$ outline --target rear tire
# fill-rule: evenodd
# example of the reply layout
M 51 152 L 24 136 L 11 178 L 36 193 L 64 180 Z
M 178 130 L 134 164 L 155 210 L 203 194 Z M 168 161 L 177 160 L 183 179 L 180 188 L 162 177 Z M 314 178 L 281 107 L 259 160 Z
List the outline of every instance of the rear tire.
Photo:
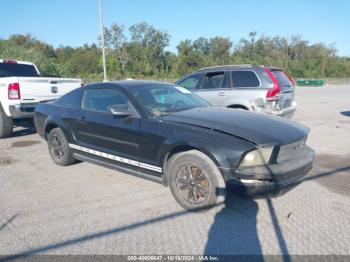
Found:
M 48 136 L 48 147 L 50 155 L 52 159 L 57 165 L 66 166 L 74 164 L 76 161 L 74 157 L 73 158 L 73 153 L 71 149 L 68 144 L 66 137 L 63 132 L 60 128 L 55 128 L 50 131 L 50 132 Z
M 176 154 L 169 159 L 168 172 L 169 185 L 172 193 L 177 202 L 184 208 L 191 211 L 198 211 L 212 207 L 221 202 L 224 202 L 226 196 L 225 183 L 219 170 L 213 161 L 207 156 L 201 152 L 196 150 L 193 150 Z
M 8 117 L 4 111 L 0 103 L 0 139 L 2 138 L 6 138 L 12 136 L 13 132 L 13 122 L 12 118 Z

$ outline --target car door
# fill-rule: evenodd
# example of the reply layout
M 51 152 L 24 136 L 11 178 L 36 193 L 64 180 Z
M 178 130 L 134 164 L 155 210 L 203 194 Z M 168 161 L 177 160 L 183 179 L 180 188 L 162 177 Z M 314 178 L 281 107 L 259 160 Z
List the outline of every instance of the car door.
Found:
M 226 72 L 222 71 L 218 71 L 220 72 L 208 72 L 204 75 L 200 89 L 197 90 L 196 93 L 211 104 L 215 106 L 223 106 L 225 105 L 228 98 L 229 90 L 229 76 Z
M 138 135 L 140 124 L 140 118 L 138 114 L 127 97 L 122 91 L 115 88 L 88 88 L 83 92 L 80 115 L 75 126 L 74 134 L 80 146 L 97 152 L 92 151 L 92 154 L 101 152 L 110 154 L 120 158 L 115 158 L 117 161 L 126 163 L 130 160 L 129 164 L 133 165 L 133 160 L 138 160 L 138 151 L 139 147 L 138 140 Z M 122 105 L 129 108 L 134 113 L 130 116 L 124 117 L 114 115 L 109 112 L 109 107 L 114 106 L 122 106 Z

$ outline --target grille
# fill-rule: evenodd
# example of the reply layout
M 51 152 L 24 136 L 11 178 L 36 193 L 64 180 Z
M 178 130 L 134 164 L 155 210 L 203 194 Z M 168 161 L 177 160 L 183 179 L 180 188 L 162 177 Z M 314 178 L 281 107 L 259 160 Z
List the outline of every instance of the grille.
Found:
M 306 143 L 307 137 L 304 137 L 304 138 L 300 140 L 289 144 L 283 145 L 280 148 L 278 155 L 277 162 L 282 162 L 291 158 L 300 150 L 304 147 Z

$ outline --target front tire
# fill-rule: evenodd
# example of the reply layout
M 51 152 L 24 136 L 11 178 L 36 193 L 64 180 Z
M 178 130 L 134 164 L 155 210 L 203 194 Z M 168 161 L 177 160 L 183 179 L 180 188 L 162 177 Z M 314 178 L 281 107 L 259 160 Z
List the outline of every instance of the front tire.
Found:
M 75 158 L 73 157 L 73 153 L 71 149 L 68 144 L 66 137 L 63 132 L 60 128 L 55 128 L 50 131 L 50 132 L 48 136 L 48 147 L 50 155 L 52 159 L 57 165 L 66 166 L 73 164 L 76 162 Z
M 12 118 L 8 117 L 4 111 L 0 103 L 0 139 L 2 138 L 6 138 L 12 136 L 13 132 L 13 122 Z
M 225 183 L 219 170 L 213 161 L 207 156 L 201 152 L 196 150 L 192 150 L 185 152 L 176 154 L 170 158 L 169 163 L 168 176 L 170 188 L 173 195 L 177 202 L 184 208 L 192 211 L 196 211 L 209 208 L 225 200 L 226 193 L 225 190 Z

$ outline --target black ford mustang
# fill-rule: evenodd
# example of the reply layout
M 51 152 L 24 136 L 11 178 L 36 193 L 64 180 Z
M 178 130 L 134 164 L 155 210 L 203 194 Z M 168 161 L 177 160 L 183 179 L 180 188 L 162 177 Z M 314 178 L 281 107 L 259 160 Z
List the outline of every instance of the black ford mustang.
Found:
M 169 186 L 176 200 L 186 209 L 197 209 L 212 206 L 225 196 L 227 189 L 234 190 L 258 197 L 269 197 L 282 194 L 299 184 L 310 170 L 314 159 L 314 151 L 305 144 L 309 130 L 303 126 L 288 120 L 273 116 L 265 116 L 249 112 L 212 107 L 206 102 L 186 89 L 171 84 L 149 81 L 116 81 L 118 82 L 99 83 L 77 89 L 55 101 L 38 105 L 35 114 L 35 125 L 38 133 L 48 141 L 50 155 L 55 163 L 61 165 L 72 165 L 76 160 L 87 161 L 120 170 L 126 173 L 143 177 Z

